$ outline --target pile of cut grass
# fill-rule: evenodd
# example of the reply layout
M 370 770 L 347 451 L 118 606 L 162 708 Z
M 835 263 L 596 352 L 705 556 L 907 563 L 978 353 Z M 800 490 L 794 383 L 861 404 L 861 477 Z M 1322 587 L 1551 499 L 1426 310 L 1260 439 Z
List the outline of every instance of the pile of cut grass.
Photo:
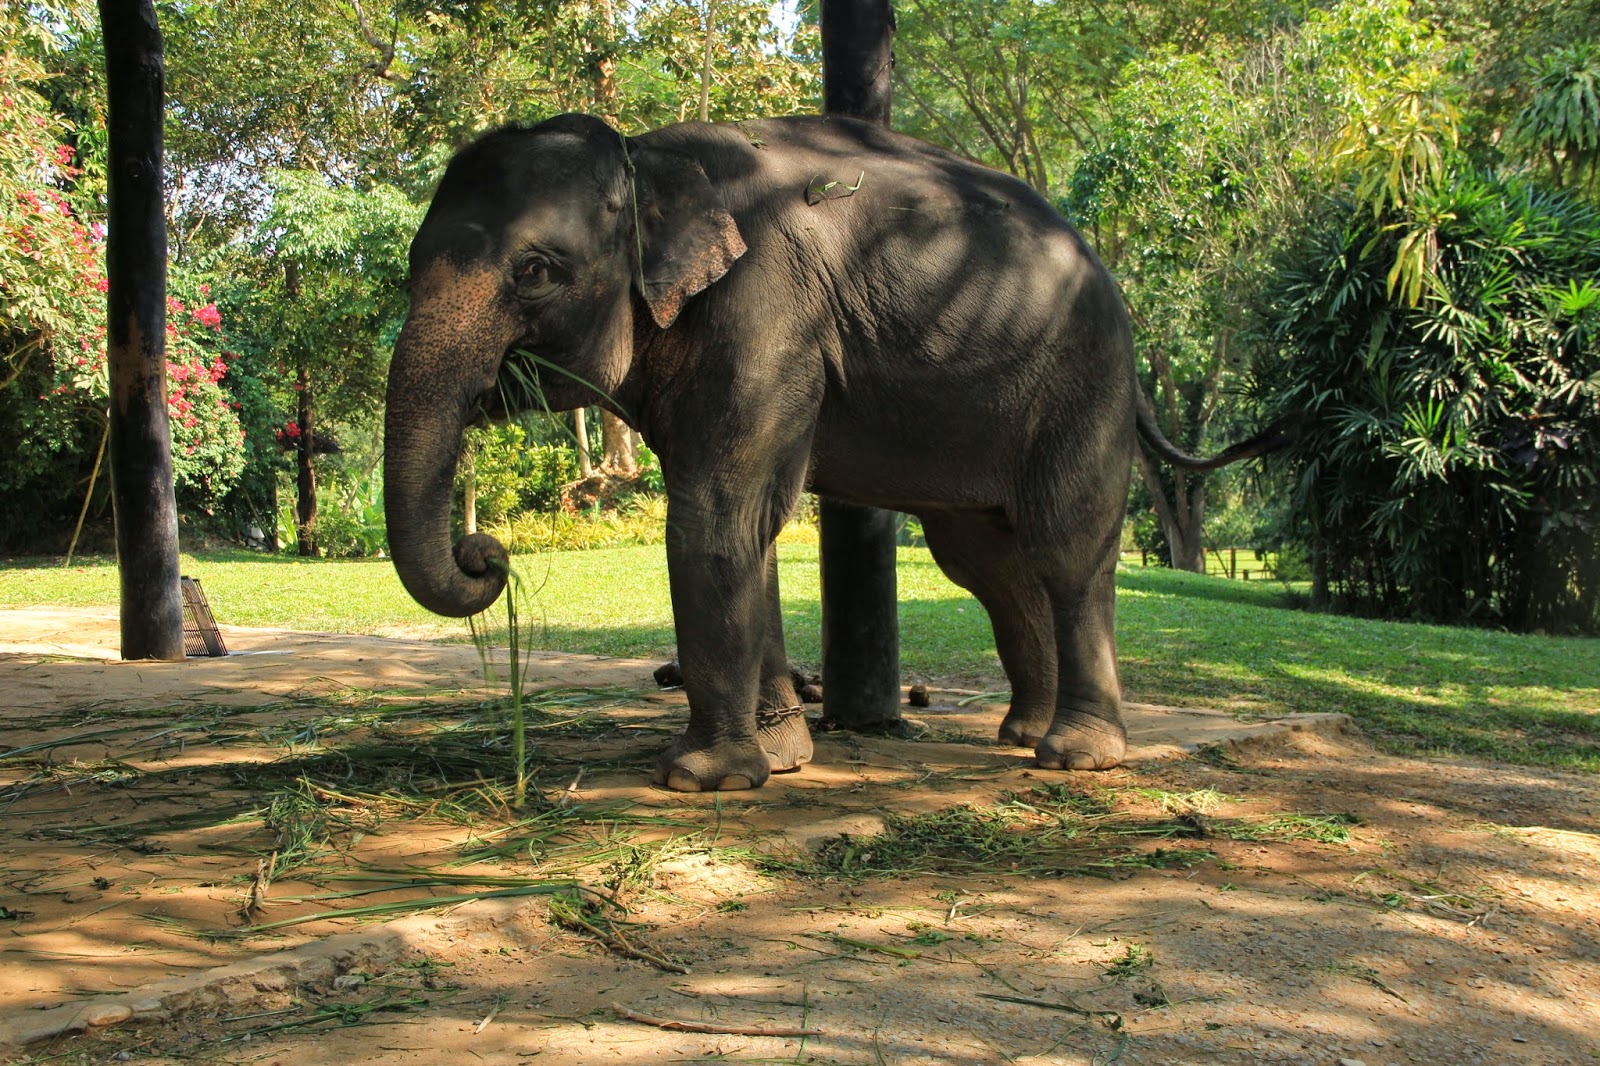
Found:
M 1226 818 L 1203 815 L 1194 810 L 1150 816 L 1118 806 L 1121 793 L 1148 800 L 1132 790 L 1077 792 L 1064 783 L 1004 795 L 990 805 L 963 804 L 916 815 L 889 814 L 882 832 L 866 838 L 845 835 L 826 841 L 813 858 L 799 862 L 772 860 L 774 866 L 815 876 L 894 877 L 933 872 L 985 876 L 1108 876 L 1134 868 L 1186 868 L 1215 857 L 1202 841 L 1219 839 L 1276 842 L 1308 840 L 1331 844 L 1347 842 L 1355 819 L 1345 814 Z

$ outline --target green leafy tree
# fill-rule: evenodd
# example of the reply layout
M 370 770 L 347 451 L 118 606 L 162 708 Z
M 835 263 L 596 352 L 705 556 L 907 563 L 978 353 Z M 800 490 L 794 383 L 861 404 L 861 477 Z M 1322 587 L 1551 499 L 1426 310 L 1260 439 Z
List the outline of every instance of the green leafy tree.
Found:
M 1086 231 L 1126 288 L 1146 395 L 1168 437 L 1191 451 L 1211 450 L 1244 428 L 1236 394 L 1258 338 L 1248 313 L 1255 293 L 1267 280 L 1274 252 L 1318 204 L 1342 188 L 1346 174 L 1376 175 L 1378 203 L 1390 175 L 1407 196 L 1437 171 L 1408 169 L 1417 138 L 1390 139 L 1380 115 L 1422 83 L 1444 93 L 1439 39 L 1402 5 L 1382 0 L 1358 0 L 1319 11 L 1268 36 L 1212 41 L 1204 52 L 1163 47 L 1129 64 L 1108 101 L 1095 146 L 1077 160 L 1064 209 Z M 1143 500 L 1153 509 L 1172 565 L 1199 572 L 1204 567 L 1207 478 L 1165 468 L 1140 450 L 1136 459 Z
M 1592 200 L 1600 198 L 1600 46 L 1593 41 L 1586 41 L 1558 49 L 1529 64 L 1535 77 L 1532 99 L 1517 115 L 1510 130 L 1511 141 L 1522 153 L 1546 166 L 1555 187 L 1569 187 Z
M 321 174 L 285 171 L 272 176 L 273 203 L 250 249 L 237 263 L 238 279 L 226 296 L 256 374 L 270 382 L 278 418 L 272 437 L 294 456 L 296 472 L 296 537 L 301 554 L 316 553 L 317 457 L 340 449 L 342 436 L 375 440 L 390 352 L 405 311 L 406 252 L 422 211 L 393 186 L 332 187 Z
M 1249 197 L 1251 124 L 1226 79 L 1236 60 L 1224 53 L 1185 56 L 1168 51 L 1140 62 L 1110 102 L 1112 118 L 1101 130 L 1101 147 L 1078 161 L 1066 210 L 1091 233 L 1104 258 L 1123 282 L 1134 324 L 1142 381 L 1168 437 L 1194 451 L 1206 445 L 1220 405 L 1226 371 L 1238 363 L 1236 348 L 1241 305 L 1238 290 L 1255 279 L 1243 255 L 1260 238 Z M 1205 481 L 1202 477 L 1168 469 L 1140 449 L 1136 454 L 1137 471 L 1160 525 L 1173 566 L 1197 572 L 1204 570 Z

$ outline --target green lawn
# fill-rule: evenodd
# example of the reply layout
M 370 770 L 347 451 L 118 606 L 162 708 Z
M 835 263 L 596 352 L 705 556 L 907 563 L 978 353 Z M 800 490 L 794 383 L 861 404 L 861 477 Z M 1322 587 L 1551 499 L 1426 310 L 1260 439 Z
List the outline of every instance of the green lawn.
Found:
M 1294 610 L 1282 586 L 1134 568 L 1120 574 L 1119 641 L 1124 684 L 1131 698 L 1182 705 L 1219 706 L 1267 714 L 1289 711 L 1340 711 L 1352 714 L 1377 741 L 1395 750 L 1453 753 L 1600 772 L 1600 640 L 1520 636 L 1481 630 L 1371 621 Z M 223 623 L 346 632 L 408 627 L 445 639 L 468 640 L 466 624 L 433 617 L 410 601 L 385 561 L 307 561 L 234 552 L 184 557 L 184 571 L 202 579 L 215 612 Z M 529 589 L 522 614 L 533 619 L 535 646 L 613 655 L 667 657 L 673 644 L 663 549 L 658 546 L 550 553 L 518 560 Z M 999 678 L 999 669 L 985 615 L 974 600 L 944 579 L 923 549 L 900 549 L 902 663 L 907 676 L 973 684 L 975 678 Z M 0 607 L 83 605 L 114 608 L 118 595 L 115 567 L 103 560 L 72 567 L 14 560 L 0 569 Z M 813 664 L 820 657 L 816 547 L 784 544 L 779 553 L 790 655 Z

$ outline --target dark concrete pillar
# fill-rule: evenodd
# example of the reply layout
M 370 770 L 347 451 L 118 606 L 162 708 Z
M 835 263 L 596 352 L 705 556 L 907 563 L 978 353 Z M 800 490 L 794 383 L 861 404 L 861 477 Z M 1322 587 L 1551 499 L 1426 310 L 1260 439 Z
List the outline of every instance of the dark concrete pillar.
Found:
M 882 730 L 899 722 L 900 686 L 896 581 L 895 516 L 890 512 L 825 499 L 821 500 L 822 636 L 824 713 L 826 724 L 842 728 Z M 888 126 L 891 112 L 894 19 L 890 0 L 822 0 L 821 17 L 825 113 L 846 115 Z

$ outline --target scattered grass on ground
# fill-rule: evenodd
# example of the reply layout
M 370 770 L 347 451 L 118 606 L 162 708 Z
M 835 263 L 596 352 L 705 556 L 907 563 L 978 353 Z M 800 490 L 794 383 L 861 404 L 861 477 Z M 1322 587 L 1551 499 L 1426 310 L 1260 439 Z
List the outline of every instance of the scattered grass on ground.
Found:
M 1383 747 L 1408 753 L 1465 755 L 1600 773 L 1600 640 L 1536 636 L 1315 614 L 1293 608 L 1297 597 L 1278 583 L 1232 581 L 1157 569 L 1132 568 L 1119 573 L 1119 657 L 1129 697 L 1166 704 L 1212 706 L 1269 716 L 1292 712 L 1349 712 Z M 184 558 L 184 571 L 202 577 L 212 606 L 224 623 L 352 633 L 402 633 L 460 642 L 469 639 L 465 625 L 433 617 L 409 599 L 385 560 L 329 561 L 222 551 Z M 516 559 L 531 594 L 522 608 L 534 647 L 620 656 L 671 657 L 674 645 L 663 548 L 651 546 L 548 553 Z M 977 601 L 945 579 L 924 548 L 901 548 L 899 570 L 902 664 L 907 676 L 968 684 L 1001 676 L 987 619 Z M 107 560 L 86 560 L 68 570 L 45 560 L 10 560 L 0 572 L 0 606 L 81 606 L 114 609 L 119 599 L 115 567 Z M 820 618 L 816 546 L 786 543 L 779 550 L 786 634 L 793 659 L 814 664 L 819 658 Z
M 992 805 L 963 804 L 916 815 L 889 814 L 882 832 L 869 837 L 843 835 L 825 842 L 811 858 L 796 860 L 781 857 L 768 860 L 770 867 L 811 876 L 896 877 L 932 872 L 982 876 L 1111 876 L 1135 868 L 1187 868 L 1214 857 L 1202 842 L 1212 840 L 1347 842 L 1355 820 L 1347 815 L 1309 815 L 1296 813 L 1254 818 L 1213 818 L 1187 810 L 1174 816 L 1168 807 L 1153 815 L 1125 807 L 1120 798 L 1151 804 L 1143 790 L 1097 790 L 1083 794 L 1062 783 L 1004 795 Z

